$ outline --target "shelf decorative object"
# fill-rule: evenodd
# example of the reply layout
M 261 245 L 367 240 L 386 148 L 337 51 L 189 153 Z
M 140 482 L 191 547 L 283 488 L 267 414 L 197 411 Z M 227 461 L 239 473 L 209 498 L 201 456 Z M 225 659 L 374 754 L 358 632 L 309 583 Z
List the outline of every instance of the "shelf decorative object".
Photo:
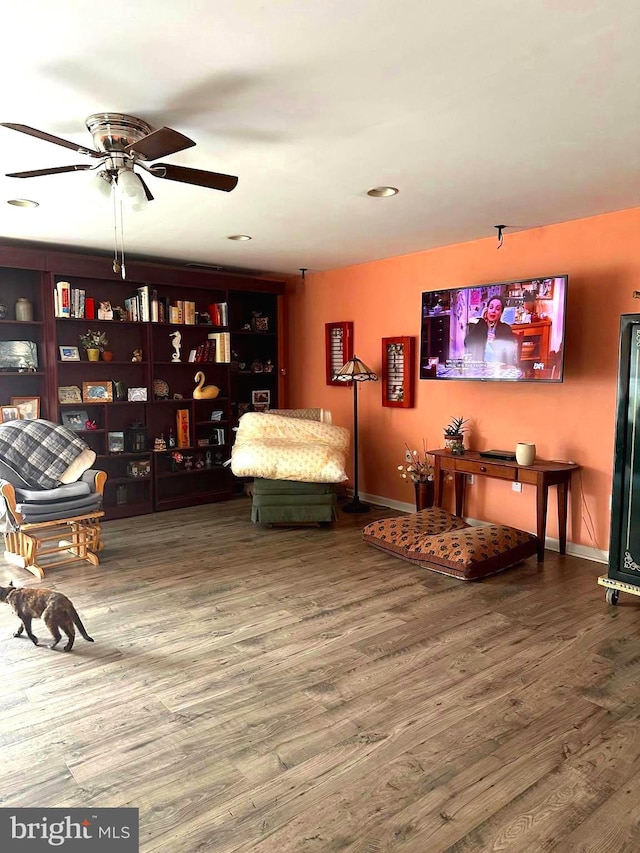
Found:
M 325 323 L 326 371 L 326 384 L 339 387 L 345 385 L 345 381 L 337 380 L 337 375 L 344 365 L 353 358 L 353 322 L 348 322 Z
M 415 338 L 410 336 L 404 337 L 390 337 L 382 339 L 382 405 L 386 407 L 407 408 L 412 408 L 414 404 L 415 372 Z
M 105 351 L 108 345 L 108 340 L 104 331 L 89 330 L 79 336 L 80 341 L 87 353 L 88 361 L 99 361 L 100 353 Z

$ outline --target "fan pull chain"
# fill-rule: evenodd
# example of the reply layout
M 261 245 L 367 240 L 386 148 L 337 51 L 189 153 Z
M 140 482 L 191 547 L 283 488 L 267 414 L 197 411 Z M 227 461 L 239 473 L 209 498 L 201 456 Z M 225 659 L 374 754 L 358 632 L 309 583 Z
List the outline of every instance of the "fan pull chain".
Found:
M 114 256 L 112 268 L 115 274 L 120 273 L 120 265 L 118 260 L 117 249 L 118 244 L 117 233 L 117 209 L 116 188 L 113 181 L 111 182 L 112 190 L 113 216 L 114 230 Z
M 120 270 L 122 279 L 125 280 L 126 278 L 125 255 L 124 242 L 124 232 L 123 209 L 121 198 L 119 201 L 120 211 Z

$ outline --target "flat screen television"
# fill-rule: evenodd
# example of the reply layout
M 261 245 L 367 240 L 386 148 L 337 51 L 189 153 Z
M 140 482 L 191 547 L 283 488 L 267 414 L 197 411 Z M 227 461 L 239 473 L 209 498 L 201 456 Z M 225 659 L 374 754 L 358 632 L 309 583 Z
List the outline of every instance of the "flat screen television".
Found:
M 422 298 L 420 378 L 438 380 L 563 382 L 565 322 L 568 275 L 542 277 L 424 292 Z

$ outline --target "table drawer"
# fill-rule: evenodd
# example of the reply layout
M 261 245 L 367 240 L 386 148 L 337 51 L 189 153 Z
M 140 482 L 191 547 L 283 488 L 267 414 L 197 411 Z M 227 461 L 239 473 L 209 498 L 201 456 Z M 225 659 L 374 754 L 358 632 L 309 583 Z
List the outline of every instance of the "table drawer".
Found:
M 472 461 L 466 461 L 463 459 L 455 459 L 455 471 L 461 473 L 474 474 L 478 474 L 490 477 L 512 481 L 517 480 L 518 469 L 515 467 L 509 467 L 496 464 Z

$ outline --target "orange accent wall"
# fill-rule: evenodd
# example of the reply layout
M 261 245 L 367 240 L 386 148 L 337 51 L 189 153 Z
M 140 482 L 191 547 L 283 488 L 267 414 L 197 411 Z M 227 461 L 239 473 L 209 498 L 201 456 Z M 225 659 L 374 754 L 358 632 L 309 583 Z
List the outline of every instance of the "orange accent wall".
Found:
M 495 237 L 307 276 L 291 282 L 288 289 L 289 405 L 297 407 L 320 406 L 332 410 L 334 423 L 352 427 L 353 398 L 351 389 L 325 385 L 324 323 L 339 321 L 354 321 L 355 354 L 376 372 L 381 370 L 381 339 L 387 336 L 414 335 L 419 348 L 421 293 L 426 290 L 563 274 L 569 274 L 564 382 L 559 384 L 531 384 L 416 381 L 416 404 L 414 409 L 394 409 L 381 406 L 381 382 L 360 384 L 358 397 L 360 458 L 359 491 L 408 503 L 413 501 L 412 487 L 400 479 L 396 467 L 404 462 L 405 441 L 413 448 L 442 446 L 442 427 L 454 416 L 462 415 L 472 421 L 466 444 L 472 449 L 515 448 L 516 441 L 534 441 L 540 458 L 574 460 L 583 468 L 572 480 L 569 512 L 568 541 L 591 548 L 608 550 L 617 368 L 619 315 L 640 312 L 640 303 L 631 294 L 640 287 L 640 208 L 521 232 L 505 233 L 504 246 L 498 250 Z M 488 521 L 506 523 L 535 532 L 535 489 L 524 485 L 522 493 L 514 493 L 508 483 L 478 479 L 467 490 L 466 516 Z M 547 535 L 558 538 L 555 490 L 551 488 Z M 452 507 L 452 487 L 447 484 L 445 505 Z

